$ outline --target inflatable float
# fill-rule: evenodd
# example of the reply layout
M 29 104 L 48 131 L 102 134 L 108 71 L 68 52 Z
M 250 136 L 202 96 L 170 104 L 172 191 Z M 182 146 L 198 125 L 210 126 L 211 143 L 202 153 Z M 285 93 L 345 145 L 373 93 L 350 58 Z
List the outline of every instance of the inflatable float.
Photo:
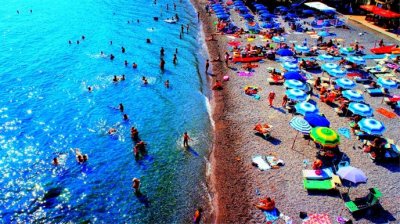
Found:
M 372 48 L 370 51 L 375 54 L 389 54 L 391 53 L 396 54 L 400 54 L 400 48 L 396 48 L 395 44 L 390 46 L 385 46 L 376 48 Z
M 241 62 L 245 62 L 243 63 L 250 62 L 257 62 L 264 59 L 264 57 L 258 56 L 256 57 L 233 57 L 232 60 L 234 63 Z

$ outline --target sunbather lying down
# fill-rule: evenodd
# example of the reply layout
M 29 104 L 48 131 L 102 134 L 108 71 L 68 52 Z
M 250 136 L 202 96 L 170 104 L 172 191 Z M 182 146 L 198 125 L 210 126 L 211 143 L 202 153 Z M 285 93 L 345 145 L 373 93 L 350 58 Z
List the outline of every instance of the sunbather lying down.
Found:
M 269 197 L 265 197 L 267 198 L 260 199 L 258 203 L 254 205 L 258 208 L 262 210 L 273 210 L 275 207 L 275 201 Z
M 259 124 L 261 123 L 255 125 L 257 126 L 254 127 L 254 131 L 255 129 L 258 133 L 265 134 L 269 133 L 271 130 L 272 126 L 266 123 L 264 124 Z
M 254 95 L 258 93 L 258 89 L 255 87 L 247 86 L 244 91 L 245 91 L 245 94 L 248 95 Z

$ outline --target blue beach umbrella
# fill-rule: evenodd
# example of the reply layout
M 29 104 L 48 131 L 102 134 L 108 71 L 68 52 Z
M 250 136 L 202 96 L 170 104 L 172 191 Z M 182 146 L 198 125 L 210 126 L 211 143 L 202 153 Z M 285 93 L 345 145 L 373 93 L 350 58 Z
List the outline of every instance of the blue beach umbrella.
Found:
M 341 54 L 350 55 L 355 53 L 355 50 L 353 48 L 349 47 L 343 47 L 339 49 L 339 51 Z
M 275 53 L 281 56 L 293 56 L 294 54 L 291 50 L 282 48 L 280 49 Z
M 288 80 L 287 79 L 284 83 L 284 84 L 287 88 L 294 89 L 298 89 L 305 90 L 307 88 L 306 84 L 298 80 L 292 79 Z
M 346 91 L 342 91 L 342 96 L 350 101 L 358 102 L 362 102 L 364 101 L 364 97 L 363 96 L 360 92 L 353 90 L 344 90 Z
M 349 104 L 348 109 L 349 110 L 354 114 L 356 114 L 365 117 L 371 117 L 373 115 L 373 111 L 371 107 L 365 104 L 353 102 Z
M 368 134 L 373 135 L 382 135 L 386 129 L 383 123 L 373 118 L 365 118 L 358 122 L 360 129 Z
M 295 45 L 295 50 L 299 52 L 306 53 L 307 53 L 311 50 L 306 46 L 298 45 Z
M 308 99 L 308 95 L 303 91 L 299 89 L 287 89 L 285 93 L 290 100 L 297 101 L 306 101 Z
M 333 69 L 335 69 L 339 67 L 337 64 L 333 63 L 326 63 L 321 66 L 322 70 L 327 71 Z
M 288 71 L 290 72 L 286 72 L 284 75 L 284 79 L 287 80 L 293 79 L 302 81 L 302 80 L 306 79 L 298 72 L 294 71 Z
M 313 127 L 329 127 L 330 125 L 330 124 L 329 120 L 325 117 L 318 114 L 312 113 L 308 113 L 310 114 L 305 114 L 307 115 L 303 118 Z
M 338 78 L 346 76 L 347 72 L 346 71 L 335 68 L 336 69 L 333 69 L 327 70 L 327 72 L 330 76 Z
M 269 19 L 274 17 L 274 15 L 269 13 L 264 13 L 260 14 L 260 17 L 265 19 Z
M 290 122 L 289 123 L 291 127 L 300 132 L 306 134 L 310 133 L 310 132 L 312 128 L 309 124 L 304 118 L 295 116 L 297 117 L 292 118 Z
M 387 89 L 391 89 L 396 88 L 398 87 L 398 83 L 394 81 L 393 80 L 387 79 L 380 77 L 379 79 L 378 77 L 377 84 L 379 85 L 383 88 Z
M 356 87 L 356 83 L 353 81 L 347 78 L 341 78 L 336 80 L 336 85 L 344 89 L 352 89 Z
M 306 102 L 300 102 L 295 105 L 296 113 L 298 113 L 304 116 L 309 113 L 317 113 L 319 112 L 318 108 L 314 105 L 310 103 Z
M 322 54 L 318 55 L 317 59 L 323 61 L 333 61 L 336 59 L 332 56 L 327 54 Z
M 366 64 L 366 63 L 365 59 L 359 56 L 348 56 L 350 57 L 346 57 L 346 60 L 353 63 L 358 65 L 362 65 Z
M 297 71 L 299 70 L 298 67 L 297 63 L 284 62 L 282 65 L 284 69 L 288 70 L 289 71 Z
M 272 41 L 276 43 L 281 43 L 285 41 L 285 38 L 280 36 L 274 36 L 273 38 L 272 36 Z

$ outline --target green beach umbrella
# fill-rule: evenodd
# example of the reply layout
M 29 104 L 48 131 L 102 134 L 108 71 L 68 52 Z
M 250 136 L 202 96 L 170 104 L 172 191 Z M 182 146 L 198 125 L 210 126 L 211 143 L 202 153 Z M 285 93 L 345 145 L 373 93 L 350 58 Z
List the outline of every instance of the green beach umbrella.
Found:
M 340 144 L 340 138 L 338 134 L 333 130 L 329 128 L 325 127 L 316 127 L 311 130 L 310 135 L 314 142 L 318 143 L 325 147 L 335 147 Z

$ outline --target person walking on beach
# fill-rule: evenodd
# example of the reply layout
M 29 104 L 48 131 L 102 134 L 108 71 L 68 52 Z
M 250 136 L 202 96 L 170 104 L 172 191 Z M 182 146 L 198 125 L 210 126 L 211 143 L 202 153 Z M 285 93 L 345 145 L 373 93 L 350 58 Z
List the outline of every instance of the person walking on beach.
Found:
M 132 181 L 132 188 L 134 189 L 135 193 L 136 194 L 140 194 L 140 179 L 136 178 L 133 178 Z
M 184 132 L 183 139 L 183 146 L 187 148 L 188 147 L 189 147 L 188 141 L 191 140 L 190 136 L 186 133 L 188 132 Z
M 206 74 L 208 74 L 208 71 L 210 64 L 209 65 L 209 61 L 207 58 L 206 62 L 205 69 Z
M 225 64 L 228 69 L 229 67 L 228 62 L 229 64 L 229 58 L 230 56 L 228 52 L 225 52 L 225 59 L 224 57 L 225 61 Z
M 282 107 L 285 107 L 288 101 L 288 98 L 286 94 L 283 96 L 282 105 Z
M 270 107 L 274 106 L 273 105 L 273 101 L 275 97 L 275 95 L 274 91 L 271 91 L 268 96 L 269 104 Z

